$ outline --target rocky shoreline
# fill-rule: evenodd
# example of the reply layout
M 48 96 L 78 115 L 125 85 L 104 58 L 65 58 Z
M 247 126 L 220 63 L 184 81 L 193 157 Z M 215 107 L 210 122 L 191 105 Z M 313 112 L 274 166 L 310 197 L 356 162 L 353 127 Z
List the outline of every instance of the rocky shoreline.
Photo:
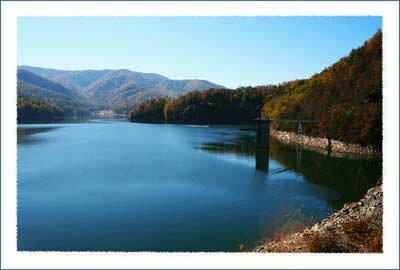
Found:
M 329 145 L 328 138 L 312 137 L 303 135 L 299 135 L 293 132 L 288 132 L 271 129 L 270 135 L 284 143 L 293 144 L 303 144 L 304 147 L 319 151 L 320 152 L 327 152 Z M 356 144 L 350 144 L 335 140 L 331 139 L 331 149 L 332 153 L 339 156 L 348 154 L 355 155 L 367 156 L 371 157 L 380 155 L 381 153 L 371 147 L 367 147 Z
M 378 185 L 368 190 L 364 198 L 357 202 L 353 203 L 347 204 L 340 210 L 310 228 L 307 228 L 300 232 L 294 233 L 265 243 L 257 247 L 252 251 L 259 252 L 325 252 L 335 253 L 346 252 L 369 253 L 382 253 L 382 227 L 383 205 L 383 196 L 382 185 L 381 181 Z

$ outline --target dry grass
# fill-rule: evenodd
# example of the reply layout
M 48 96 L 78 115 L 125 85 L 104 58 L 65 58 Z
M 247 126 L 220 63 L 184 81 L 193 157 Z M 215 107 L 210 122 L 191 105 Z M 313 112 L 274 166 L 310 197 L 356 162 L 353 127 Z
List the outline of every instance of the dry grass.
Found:
M 343 224 L 342 227 L 343 231 L 347 234 L 354 235 L 361 235 L 367 233 L 371 230 L 370 225 L 364 220 L 353 220 Z
M 315 234 L 309 238 L 307 242 L 307 246 L 310 252 L 317 253 L 338 253 L 347 252 L 348 250 L 339 244 L 335 235 L 329 234 L 322 235 L 320 234 Z
M 366 239 L 364 247 L 364 252 L 373 253 L 382 253 L 383 251 L 383 236 L 382 229 L 379 229 L 370 234 L 368 238 Z
M 382 253 L 383 248 L 382 227 L 382 223 L 373 218 L 364 219 L 341 221 L 345 223 L 330 224 L 322 227 L 318 230 L 303 230 L 306 226 L 300 222 L 294 221 L 290 221 L 272 235 L 271 244 L 265 247 L 264 252 L 301 252 L 324 253 Z
M 354 220 L 344 223 L 341 227 L 342 233 L 334 232 L 311 235 L 307 240 L 307 247 L 309 252 L 322 253 L 340 253 L 344 252 L 365 253 L 375 253 L 382 252 L 382 228 L 374 225 L 365 220 Z
M 382 227 L 377 227 L 365 220 L 356 220 L 354 221 L 350 221 L 342 225 L 342 228 L 348 237 L 349 246 L 351 246 L 351 252 L 362 252 L 371 253 L 382 252 L 383 240 L 382 235 Z M 359 247 L 354 247 L 353 243 L 357 243 Z

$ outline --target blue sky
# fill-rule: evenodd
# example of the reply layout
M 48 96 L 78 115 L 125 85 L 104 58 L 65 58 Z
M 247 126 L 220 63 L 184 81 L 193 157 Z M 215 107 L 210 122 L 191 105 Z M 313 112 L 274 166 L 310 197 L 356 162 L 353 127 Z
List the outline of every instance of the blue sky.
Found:
M 19 17 L 18 22 L 18 64 L 70 70 L 95 69 L 112 69 L 125 68 L 137 71 L 158 73 L 173 79 L 205 79 L 228 87 L 232 87 L 278 83 L 289 80 L 307 78 L 332 64 L 355 48 L 360 46 L 378 30 L 383 27 L 381 17 L 372 17 L 361 17 Z

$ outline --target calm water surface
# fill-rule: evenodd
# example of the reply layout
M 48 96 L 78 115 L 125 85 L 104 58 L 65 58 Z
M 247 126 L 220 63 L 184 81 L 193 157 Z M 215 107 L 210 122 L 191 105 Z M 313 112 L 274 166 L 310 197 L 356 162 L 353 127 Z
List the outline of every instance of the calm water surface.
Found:
M 305 224 L 311 224 L 326 217 L 346 202 L 358 200 L 381 174 L 381 162 L 376 160 L 363 160 L 330 157 L 293 147 L 283 146 L 272 139 L 270 152 L 257 150 L 254 142 L 255 132 L 246 128 L 214 126 L 210 127 L 139 124 L 120 121 L 93 121 L 86 123 L 62 124 L 40 124 L 18 125 L 18 250 L 67 251 L 238 251 L 241 242 L 252 248 L 260 239 L 271 237 L 276 230 L 295 221 Z

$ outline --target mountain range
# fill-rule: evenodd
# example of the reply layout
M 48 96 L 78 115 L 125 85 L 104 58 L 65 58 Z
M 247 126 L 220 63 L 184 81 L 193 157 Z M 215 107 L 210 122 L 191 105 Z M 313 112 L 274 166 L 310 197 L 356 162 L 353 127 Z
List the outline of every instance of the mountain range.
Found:
M 44 68 L 29 66 L 19 66 L 17 75 L 18 79 L 18 95 L 25 97 L 32 96 L 39 99 L 43 99 L 48 102 L 57 105 L 63 109 L 67 109 L 66 114 L 71 110 L 76 110 L 80 111 L 98 109 L 106 109 L 110 108 L 119 111 L 127 111 L 139 103 L 157 97 L 175 97 L 192 91 L 201 90 L 206 90 L 212 88 L 224 88 L 223 86 L 204 80 L 172 80 L 161 75 L 153 73 L 145 73 L 133 71 L 127 69 L 81 70 L 61 70 Z
M 70 115 L 74 114 L 85 115 L 95 108 L 94 104 L 81 94 L 73 90 L 66 88 L 60 84 L 59 84 L 30 72 L 20 68 L 17 73 L 17 91 L 18 99 L 34 100 L 46 103 L 58 107 L 64 111 L 65 115 Z

